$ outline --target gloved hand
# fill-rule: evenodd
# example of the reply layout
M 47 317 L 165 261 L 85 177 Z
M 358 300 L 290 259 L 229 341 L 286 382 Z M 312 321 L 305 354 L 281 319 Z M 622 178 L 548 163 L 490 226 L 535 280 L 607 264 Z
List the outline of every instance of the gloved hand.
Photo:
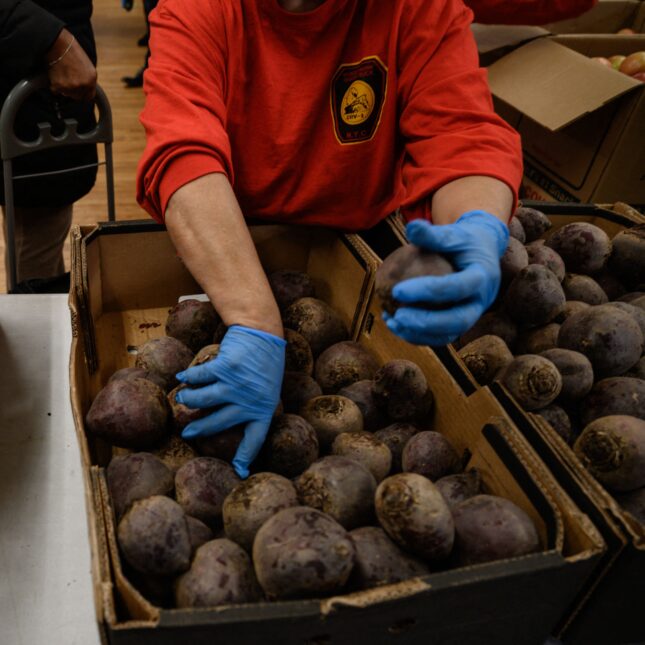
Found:
M 122 8 L 128 11 L 132 10 L 133 6 L 133 1 L 135 0 L 121 0 L 121 4 Z
M 217 408 L 214 412 L 187 425 L 182 432 L 182 437 L 187 439 L 214 434 L 240 424 L 245 424 L 244 436 L 233 461 L 233 466 L 240 477 L 245 478 L 249 475 L 249 466 L 261 448 L 272 420 L 272 416 L 279 401 L 284 370 L 286 341 L 269 333 L 233 324 L 228 328 L 215 359 L 200 365 L 192 367 L 176 375 L 179 381 L 190 386 L 203 386 L 194 389 L 184 388 L 176 395 L 179 402 L 191 408 Z
M 426 250 L 442 254 L 451 260 L 457 271 L 447 276 L 426 276 L 404 280 L 393 287 L 392 296 L 401 303 L 415 304 L 415 307 L 399 307 L 394 315 L 383 314 L 387 325 L 391 331 L 410 343 L 437 346 L 444 345 L 453 341 L 475 324 L 496 298 L 501 281 L 500 260 L 507 246 L 509 237 L 508 227 L 499 219 L 484 211 L 468 211 L 452 224 L 442 225 L 433 225 L 424 220 L 414 220 L 406 226 L 408 241 Z M 435 310 L 424 308 L 422 304 L 441 305 L 445 303 L 455 303 L 449 309 Z

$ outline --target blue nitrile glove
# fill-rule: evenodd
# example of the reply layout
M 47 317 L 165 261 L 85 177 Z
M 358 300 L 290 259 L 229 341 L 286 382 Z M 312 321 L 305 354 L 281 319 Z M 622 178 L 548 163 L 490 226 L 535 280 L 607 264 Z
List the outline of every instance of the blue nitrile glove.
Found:
M 233 324 L 228 329 L 221 343 L 218 355 L 212 360 L 188 369 L 176 375 L 179 381 L 198 388 L 184 388 L 176 395 L 179 402 L 191 408 L 219 408 L 209 415 L 189 423 L 182 432 L 182 437 L 186 439 L 211 435 L 239 424 L 245 424 L 244 436 L 232 463 L 238 475 L 245 479 L 249 473 L 249 466 L 261 448 L 280 397 L 284 369 L 286 341 L 269 333 Z
M 457 271 L 451 275 L 418 277 L 399 282 L 392 290 L 393 298 L 401 303 L 415 304 L 415 307 L 400 306 L 394 315 L 383 314 L 390 331 L 411 343 L 435 346 L 444 345 L 453 341 L 473 326 L 493 302 L 499 290 L 501 277 L 500 260 L 506 249 L 509 237 L 508 227 L 500 220 L 487 212 L 475 210 L 464 214 L 454 223 L 443 225 L 433 225 L 424 220 L 414 220 L 407 225 L 406 232 L 409 241 L 425 250 L 440 253 L 450 259 Z M 425 303 L 435 304 L 454 303 L 451 308 L 440 310 L 432 310 L 421 307 Z

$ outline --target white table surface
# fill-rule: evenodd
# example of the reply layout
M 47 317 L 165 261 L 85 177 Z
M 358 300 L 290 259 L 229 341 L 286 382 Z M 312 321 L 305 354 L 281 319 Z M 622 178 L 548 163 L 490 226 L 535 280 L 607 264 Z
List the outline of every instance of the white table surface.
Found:
M 0 644 L 5 645 L 91 645 L 100 643 L 95 615 L 90 568 L 90 554 L 80 456 L 74 429 L 69 392 L 69 364 L 71 332 L 67 295 L 0 295 Z

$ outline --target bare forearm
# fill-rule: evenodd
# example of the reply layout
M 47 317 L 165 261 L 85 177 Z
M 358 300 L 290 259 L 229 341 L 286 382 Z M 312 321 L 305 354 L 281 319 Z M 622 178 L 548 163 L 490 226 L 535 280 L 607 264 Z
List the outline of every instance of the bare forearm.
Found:
M 226 325 L 238 324 L 265 331 L 283 337 L 283 330 L 279 312 L 235 196 L 228 180 L 224 174 L 209 174 L 187 184 L 175 192 L 169 201 L 165 216 L 166 226 L 177 251 L 193 276 L 208 296 Z
M 495 216 L 505 223 L 509 221 L 513 204 L 513 195 L 511 189 L 504 183 L 494 178 L 483 176 L 470 176 L 455 180 L 443 186 L 435 192 L 432 201 L 432 218 L 434 224 L 445 224 L 454 222 L 463 214 L 471 210 L 483 210 Z

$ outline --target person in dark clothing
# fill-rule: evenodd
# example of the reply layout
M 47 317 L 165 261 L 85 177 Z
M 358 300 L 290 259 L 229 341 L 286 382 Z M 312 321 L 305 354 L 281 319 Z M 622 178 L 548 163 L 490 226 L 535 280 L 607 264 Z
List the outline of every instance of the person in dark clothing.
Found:
M 132 76 L 125 76 L 121 79 L 127 88 L 137 88 L 143 86 L 143 75 L 148 66 L 150 54 L 150 49 L 148 44 L 150 28 L 149 21 L 150 12 L 156 7 L 158 0 L 143 0 L 143 7 L 146 26 L 146 34 L 136 43 L 147 48 L 143 66 Z M 133 0 L 122 0 L 122 7 L 128 11 L 132 10 L 133 4 Z
M 51 122 L 53 135 L 64 131 L 63 119 L 74 119 L 79 122 L 78 132 L 89 131 L 95 124 L 93 102 L 96 85 L 96 50 L 91 22 L 92 0 L 0 0 L 0 104 L 4 103 L 11 89 L 22 79 L 44 72 L 48 74 L 51 88 L 36 93 L 29 98 L 19 112 L 15 124 L 15 133 L 25 141 L 37 139 L 39 132 L 36 123 Z M 73 203 L 91 190 L 96 180 L 96 166 L 82 170 L 41 177 L 14 180 L 15 234 L 17 281 L 21 283 L 37 278 L 53 278 L 64 273 L 63 246 L 71 224 Z M 13 161 L 13 176 L 63 170 L 97 163 L 97 150 L 92 144 L 49 149 L 20 157 Z M 5 205 L 3 181 L 0 168 L 0 204 Z

